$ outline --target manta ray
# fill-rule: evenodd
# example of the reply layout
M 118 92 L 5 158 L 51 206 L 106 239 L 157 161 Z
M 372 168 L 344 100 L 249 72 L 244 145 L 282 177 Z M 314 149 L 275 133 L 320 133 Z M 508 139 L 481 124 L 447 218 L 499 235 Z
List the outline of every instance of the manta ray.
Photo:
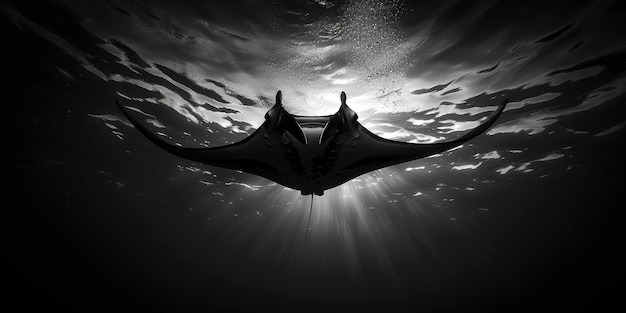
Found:
M 116 100 L 118 107 L 136 128 L 155 144 L 164 150 L 184 159 L 208 165 L 243 171 L 263 177 L 286 187 L 300 191 L 302 195 L 323 195 L 324 191 L 338 186 L 356 177 L 374 170 L 440 153 L 458 146 L 486 131 L 493 125 L 506 106 L 506 98 L 482 124 L 455 140 L 445 142 L 425 143 L 408 143 L 389 140 L 378 136 L 368 130 L 357 121 L 359 115 L 347 106 L 345 92 L 340 93 L 341 106 L 335 114 L 324 116 L 304 116 L 292 115 L 283 108 L 281 91 L 277 91 L 275 104 L 265 115 L 265 120 L 259 128 L 248 137 L 238 142 L 220 147 L 202 148 L 183 147 L 166 142 L 136 119 Z

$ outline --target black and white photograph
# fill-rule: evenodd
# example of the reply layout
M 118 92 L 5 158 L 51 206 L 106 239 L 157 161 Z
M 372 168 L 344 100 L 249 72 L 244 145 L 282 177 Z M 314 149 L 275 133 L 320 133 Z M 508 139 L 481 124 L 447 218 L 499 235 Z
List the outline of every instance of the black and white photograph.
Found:
M 10 170 L 5 183 L 5 298 L 5 312 L 419 312 L 514 312 L 619 311 L 626 300 L 624 202 L 626 179 L 626 0 L 578 1 L 240 0 L 220 1 L 69 0 L 7 1 L 0 3 L 4 61 L 5 158 Z

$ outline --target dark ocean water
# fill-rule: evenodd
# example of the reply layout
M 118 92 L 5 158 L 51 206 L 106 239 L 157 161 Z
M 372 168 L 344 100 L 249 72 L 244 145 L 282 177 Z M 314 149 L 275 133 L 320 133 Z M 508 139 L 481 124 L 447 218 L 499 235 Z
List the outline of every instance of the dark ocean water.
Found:
M 494 311 L 589 308 L 603 310 L 624 300 L 623 195 L 625 190 L 626 56 L 626 7 L 622 1 L 463 2 L 341 1 L 238 1 L 198 3 L 194 1 L 50 1 L 31 5 L 12 0 L 0 5 L 5 55 L 7 152 L 10 168 L 6 224 L 9 296 L 6 301 L 11 309 L 58 308 L 74 311 L 162 310 L 171 311 L 331 311 L 335 310 Z M 382 137 L 415 144 L 454 139 L 478 125 L 498 105 L 496 98 L 507 97 L 510 103 L 492 129 L 463 146 L 441 154 L 370 172 L 314 198 L 308 241 L 304 241 L 311 198 L 255 175 L 189 162 L 166 153 L 148 141 L 125 118 L 113 101 L 123 102 L 166 140 L 185 146 L 219 146 L 241 140 L 258 128 L 277 91 L 282 90 L 286 110 L 298 115 L 324 115 L 336 112 L 342 90 L 364 126 Z

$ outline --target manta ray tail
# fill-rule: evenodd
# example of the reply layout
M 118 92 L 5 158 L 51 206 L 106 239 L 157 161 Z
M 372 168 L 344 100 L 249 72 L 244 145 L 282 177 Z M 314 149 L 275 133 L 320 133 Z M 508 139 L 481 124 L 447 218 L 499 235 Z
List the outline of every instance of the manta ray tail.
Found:
M 311 194 L 311 203 L 309 215 L 308 219 L 307 226 L 305 233 L 305 241 L 309 240 L 308 239 L 308 233 L 310 222 L 311 217 L 312 213 L 313 205 L 314 194 Z

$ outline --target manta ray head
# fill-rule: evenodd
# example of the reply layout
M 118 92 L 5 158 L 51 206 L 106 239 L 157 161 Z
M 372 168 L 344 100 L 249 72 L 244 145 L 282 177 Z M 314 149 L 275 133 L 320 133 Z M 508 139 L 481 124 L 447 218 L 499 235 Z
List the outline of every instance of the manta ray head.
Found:
M 284 147 L 283 155 L 290 156 L 289 166 L 296 175 L 288 178 L 292 181 L 284 185 L 294 184 L 304 196 L 312 194 L 323 195 L 325 189 L 328 189 L 328 175 L 333 167 L 337 152 L 337 148 L 346 138 L 355 136 L 357 131 L 356 124 L 358 115 L 346 105 L 346 92 L 341 93 L 341 106 L 335 114 L 324 116 L 302 116 L 289 114 L 282 106 L 282 94 L 279 90 L 276 96 L 276 104 L 265 114 L 265 124 L 271 132 L 270 138 L 280 142 Z

